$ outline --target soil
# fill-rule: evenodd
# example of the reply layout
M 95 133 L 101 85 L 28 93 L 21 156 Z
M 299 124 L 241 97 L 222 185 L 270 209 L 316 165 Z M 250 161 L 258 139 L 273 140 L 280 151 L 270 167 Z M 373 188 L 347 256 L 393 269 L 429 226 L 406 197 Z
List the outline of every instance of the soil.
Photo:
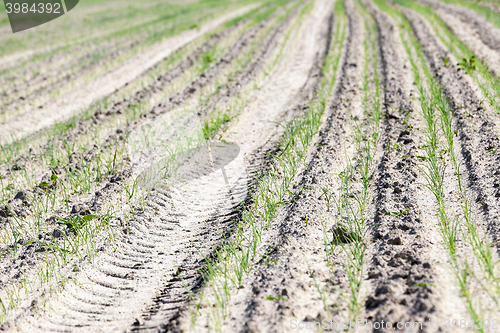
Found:
M 401 38 L 404 34 L 400 22 L 370 0 L 342 0 L 345 17 L 336 15 L 331 0 L 291 2 L 273 15 L 239 34 L 217 61 L 191 80 L 180 80 L 208 51 L 244 25 L 243 21 L 207 38 L 167 71 L 153 72 L 173 53 L 224 23 L 257 7 L 251 5 L 157 44 L 66 97 L 0 123 L 3 148 L 20 138 L 28 138 L 15 160 L 0 166 L 1 179 L 15 180 L 22 172 L 15 167 L 55 146 L 77 142 L 92 130 L 103 130 L 102 140 L 89 150 L 77 150 L 65 165 L 56 168 L 36 162 L 35 183 L 43 185 L 22 188 L 0 205 L 0 235 L 4 235 L 16 221 L 28 221 L 36 215 L 34 201 L 45 197 L 85 162 L 121 147 L 129 147 L 119 170 L 92 187 L 88 193 L 70 193 L 71 212 L 58 205 L 47 209 L 47 233 L 1 243 L 0 282 L 5 286 L 22 285 L 24 279 L 37 279 L 37 263 L 46 259 L 51 239 L 60 245 L 76 236 L 75 227 L 60 227 L 60 219 L 81 219 L 114 207 L 109 226 L 115 233 L 115 238 L 103 231 L 93 236 L 94 256 L 73 257 L 56 272 L 64 278 L 64 285 L 40 288 L 36 295 L 22 289 L 15 310 L 8 313 L 0 330 L 16 332 L 174 332 L 219 330 L 225 332 L 295 332 L 294 322 L 320 330 L 314 325 L 325 320 L 344 323 L 353 320 L 392 324 L 422 322 L 424 327 L 403 330 L 407 332 L 436 332 L 428 323 L 440 322 L 440 332 L 454 331 L 444 326 L 445 320 L 474 318 L 466 304 L 469 296 L 481 317 L 498 315 L 498 290 L 485 287 L 484 272 L 472 258 L 477 254 L 464 233 L 457 235 L 458 262 L 473 262 L 466 273 L 472 287 L 470 295 L 461 291 L 442 237 L 437 203 L 427 183 L 423 153 L 427 135 L 412 65 Z M 497 112 L 487 102 L 474 80 L 466 72 L 444 62 L 458 63 L 427 19 L 415 11 L 388 2 L 406 18 L 424 56 L 424 60 L 446 96 L 448 105 L 453 111 L 453 127 L 462 176 L 481 240 L 491 245 L 496 275 L 500 248 L 500 144 Z M 284 200 L 256 249 L 258 257 L 243 276 L 239 288 L 229 288 L 224 320 L 217 327 L 212 317 L 218 302 L 203 272 L 208 263 L 233 236 L 263 175 L 284 148 L 276 144 L 285 135 L 283 123 L 304 115 L 323 88 L 325 63 L 334 52 L 341 54 L 333 88 L 325 97 L 326 106 L 320 125 Z M 335 222 L 337 208 L 325 195 L 328 188 L 336 199 L 342 194 L 340 180 L 349 162 L 357 165 L 361 156 L 355 141 L 356 124 L 364 124 L 373 111 L 375 98 L 379 100 L 382 112 L 369 183 L 365 214 L 367 233 L 361 237 Z M 494 25 L 468 8 L 432 0 L 418 0 L 433 9 L 451 29 L 497 77 L 500 73 L 500 38 Z M 155 171 L 165 151 L 174 149 L 173 141 L 207 125 L 202 122 L 218 112 L 230 113 L 223 126 L 206 144 L 196 145 L 167 186 L 139 181 L 145 170 Z M 97 108 L 89 120 L 78 121 L 69 131 L 36 142 L 44 130 L 75 115 L 106 96 L 113 100 L 108 106 Z M 448 164 L 442 175 L 447 210 L 460 221 L 461 203 L 458 197 L 457 176 Z M 360 284 L 354 295 L 345 247 L 360 237 L 364 251 L 360 269 Z M 142 115 L 130 120 L 123 115 L 126 107 L 149 100 L 154 101 Z M 135 151 L 130 146 L 140 141 L 146 131 L 158 131 L 147 149 Z M 233 67 L 252 44 L 258 48 L 244 69 Z M 264 36 L 259 35 L 293 4 L 298 6 Z M 124 187 L 136 180 L 140 185 L 129 201 L 124 200 Z M 344 41 L 333 49 L 333 39 L 344 22 L 346 27 Z M 152 73 L 156 74 L 145 86 L 128 90 L 125 86 L 136 84 Z M 359 172 L 352 175 L 353 193 L 361 192 Z M 334 243 L 339 244 L 328 264 L 326 248 Z M 357 331 L 387 332 L 396 330 L 371 328 L 364 324 Z M 39 90 L 26 94 L 27 104 L 38 96 Z M 362 129 L 362 140 L 368 140 L 368 127 Z M 203 301 L 193 318 L 194 302 Z
M 34 110 L 27 115 L 16 118 L 0 125 L 0 131 L 2 135 L 2 144 L 10 143 L 13 137 L 20 139 L 53 124 L 57 121 L 63 121 L 75 115 L 79 110 L 87 108 L 95 101 L 109 95 L 138 77 L 145 71 L 152 67 L 178 49 L 184 45 L 202 36 L 222 23 L 245 13 L 256 7 L 255 5 L 250 5 L 239 10 L 223 16 L 203 25 L 198 30 L 190 30 L 154 45 L 138 56 L 113 71 L 102 76 L 85 86 L 73 92 L 61 99 L 41 109 Z

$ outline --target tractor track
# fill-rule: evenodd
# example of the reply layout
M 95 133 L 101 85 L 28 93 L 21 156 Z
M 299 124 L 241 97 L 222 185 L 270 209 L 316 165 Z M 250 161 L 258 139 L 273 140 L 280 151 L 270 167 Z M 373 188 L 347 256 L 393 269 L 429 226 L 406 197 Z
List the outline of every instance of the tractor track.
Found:
M 291 102 L 287 103 L 287 107 L 286 111 L 282 117 L 288 119 L 301 113 L 304 108 L 307 107 L 308 102 L 318 89 L 321 81 L 321 77 L 319 69 L 327 54 L 330 46 L 333 20 L 333 16 L 325 17 L 320 20 L 321 26 L 320 50 L 315 57 L 314 64 L 309 72 L 307 80 L 305 80 L 303 85 L 297 93 L 291 96 Z M 178 312 L 173 315 L 171 321 L 164 327 L 164 331 L 180 332 L 185 329 L 185 318 L 188 313 L 188 309 L 184 303 L 178 308 Z M 258 164 L 267 164 L 266 160 L 271 152 L 276 152 L 274 145 L 278 138 L 278 132 L 262 146 L 258 149 L 260 152 L 254 159 L 251 165 Z M 202 285 L 198 283 L 202 277 L 198 275 L 195 280 L 190 290 L 198 290 Z M 252 318 L 247 318 L 247 323 L 246 327 L 252 327 Z M 163 302 L 167 304 L 171 301 L 172 296 L 164 298 Z M 184 299 L 189 300 L 189 295 L 184 290 Z M 294 46 L 294 53 L 302 48 Z M 241 327 L 233 327 L 230 329 L 241 329 Z M 183 285 L 178 288 L 184 289 Z M 281 72 L 279 76 L 284 76 Z M 231 327 L 235 323 L 230 323 Z

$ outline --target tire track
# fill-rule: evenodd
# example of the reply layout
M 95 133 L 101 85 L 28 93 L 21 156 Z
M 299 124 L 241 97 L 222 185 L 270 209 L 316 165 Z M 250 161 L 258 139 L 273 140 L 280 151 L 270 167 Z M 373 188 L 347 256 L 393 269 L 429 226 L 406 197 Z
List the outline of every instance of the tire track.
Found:
M 225 139 L 237 142 L 242 152 L 246 152 L 254 162 L 250 163 L 257 166 L 272 149 L 276 138 L 275 132 L 280 130 L 273 122 L 283 118 L 288 118 L 300 111 L 305 99 L 310 99 L 320 82 L 319 67 L 327 53 L 324 46 L 328 47 L 327 29 L 328 25 L 326 20 L 328 17 L 327 2 L 323 1 L 318 4 L 315 10 L 305 22 L 299 35 L 295 37 L 295 42 L 290 45 L 290 56 L 280 66 L 281 72 L 277 71 L 257 98 L 255 102 L 248 106 L 234 127 L 227 131 L 231 133 Z M 164 324 L 162 331 L 179 331 L 183 329 L 183 319 L 188 315 L 184 304 L 189 298 L 185 288 L 195 291 L 199 290 L 202 278 L 197 271 L 202 267 L 201 262 L 191 261 L 185 263 L 185 268 L 181 266 L 181 275 L 183 279 L 191 277 L 192 282 L 185 286 L 177 281 L 178 293 L 165 293 L 158 300 L 161 306 L 154 315 L 145 322 L 145 328 L 136 329 L 139 331 L 149 331 L 153 327 L 148 327 L 151 323 Z M 249 123 L 246 119 L 262 119 L 265 113 L 267 121 Z M 281 98 L 275 100 L 269 106 L 269 97 L 282 94 Z M 306 33 L 314 38 L 304 38 Z M 248 128 L 245 133 L 242 128 Z M 177 307 L 171 304 L 178 303 Z M 198 273 L 192 277 L 193 272 Z M 166 323 L 165 318 L 170 319 Z M 256 150 L 261 153 L 255 154 Z M 187 272 L 185 276 L 182 272 Z M 177 312 L 172 312 L 173 308 Z M 327 41 L 324 45 L 323 40 Z M 183 300 L 180 304 L 179 299 Z
M 142 309 L 150 303 L 152 297 L 161 286 L 167 286 L 175 280 L 175 275 L 182 263 L 195 257 L 198 261 L 203 259 L 198 250 L 207 255 L 207 251 L 215 246 L 219 242 L 221 230 L 228 228 L 237 205 L 246 197 L 246 178 L 243 157 L 242 155 L 226 166 L 226 174 L 231 186 L 227 187 L 221 172 L 211 172 L 181 188 L 154 189 L 142 212 L 138 211 L 128 230 L 118 241 L 116 254 L 112 249 L 108 249 L 99 255 L 92 266 L 88 265 L 76 278 L 76 285 L 67 287 L 57 300 L 53 300 L 49 309 L 42 312 L 41 316 L 29 317 L 17 323 L 20 331 L 34 329 L 38 331 L 82 331 L 105 332 L 121 330 L 141 322 Z
M 274 115 L 275 119 L 287 118 L 300 111 L 301 107 L 295 107 L 295 105 L 304 103 L 304 98 L 311 96 L 311 92 L 315 90 L 319 82 L 319 78 L 317 74 L 319 64 L 321 64 L 324 55 L 321 51 L 317 56 L 318 44 L 323 49 L 323 39 L 328 40 L 324 31 L 327 25 L 328 12 L 325 6 L 328 2 L 324 1 L 319 4 L 301 29 L 300 35 L 296 36 L 294 43 L 290 45 L 291 49 L 289 59 L 280 65 L 283 72 L 278 72 L 267 84 L 264 92 L 257 97 L 257 101 L 248 106 L 245 112 L 248 119 L 258 119 L 257 114 L 267 111 L 261 109 L 265 107 L 275 111 Z M 272 133 L 280 128 L 266 122 L 245 122 L 245 118 L 241 117 L 235 128 L 248 127 L 251 123 L 251 129 L 247 130 L 248 134 L 244 134 L 242 129 L 230 135 L 225 139 L 236 141 L 243 151 L 255 150 L 265 142 L 263 138 L 267 137 L 267 145 L 273 146 L 275 136 L 263 133 Z M 180 312 L 171 318 L 173 321 L 164 327 L 164 331 L 180 331 L 184 329 L 185 320 L 188 315 L 187 309 L 181 307 Z M 281 100 L 269 106 L 263 106 L 264 101 L 269 101 L 269 96 L 277 96 L 279 92 L 285 95 Z M 169 309 L 170 302 L 175 298 L 170 295 L 170 299 L 167 297 L 163 306 Z M 193 285 L 186 285 L 191 289 L 197 290 L 198 279 L 194 279 Z M 161 311 L 156 316 L 159 323 L 164 315 Z M 302 38 L 305 33 L 312 34 L 313 38 L 308 39 Z M 184 288 L 179 283 L 179 290 L 184 289 L 184 298 L 188 299 Z M 262 160 L 260 156 L 256 156 L 254 161 Z M 273 148 L 265 148 L 262 150 L 267 151 Z M 307 49 L 306 55 L 302 53 Z M 231 133 L 236 130 L 229 129 Z M 206 330 L 200 327 L 196 329 Z M 289 67 L 288 63 L 293 64 Z

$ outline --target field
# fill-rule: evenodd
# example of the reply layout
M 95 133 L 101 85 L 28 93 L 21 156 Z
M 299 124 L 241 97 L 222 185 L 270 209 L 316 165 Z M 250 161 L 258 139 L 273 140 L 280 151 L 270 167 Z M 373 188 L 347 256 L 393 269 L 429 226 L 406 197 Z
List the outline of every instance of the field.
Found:
M 0 326 L 2 332 L 282 332 L 313 331 L 495 332 L 500 326 L 500 0 L 179 0 L 115 1 L 86 0 L 63 17 L 36 28 L 12 34 L 4 7 L 0 6 Z

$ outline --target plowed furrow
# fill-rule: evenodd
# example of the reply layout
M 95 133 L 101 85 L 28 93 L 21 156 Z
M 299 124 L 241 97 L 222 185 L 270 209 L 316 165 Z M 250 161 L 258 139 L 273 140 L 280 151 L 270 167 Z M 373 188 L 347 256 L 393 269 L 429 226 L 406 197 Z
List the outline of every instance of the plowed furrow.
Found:
M 500 194 L 497 182 L 500 171 L 498 164 L 500 157 L 495 148 L 500 146 L 500 141 L 495 134 L 497 130 L 491 113 L 487 112 L 471 86 L 471 82 L 460 72 L 453 68 L 447 68 L 441 60 L 445 57 L 451 57 L 450 53 L 438 44 L 436 37 L 420 16 L 411 11 L 404 11 L 405 15 L 409 20 L 420 43 L 432 70 L 435 72 L 447 95 L 454 111 L 455 128 L 460 146 L 460 152 L 468 172 L 468 185 L 473 194 L 473 199 L 481 209 L 479 213 L 482 221 L 493 240 L 500 238 L 499 219 L 499 213 L 500 203 L 498 199 Z
M 316 72 L 318 67 L 323 61 L 328 43 L 325 37 L 328 26 L 327 6 L 326 2 L 320 2 L 319 8 L 323 8 L 325 12 L 320 14 L 317 7 L 313 14 L 317 21 L 312 21 L 311 17 L 303 23 L 300 35 L 294 36 L 294 40 L 290 47 L 291 56 L 282 65 L 285 69 L 277 74 L 266 86 L 258 100 L 250 105 L 241 117 L 239 123 L 233 131 L 238 132 L 229 136 L 237 142 L 242 151 L 254 151 L 264 144 L 262 134 L 266 135 L 269 141 L 269 133 L 273 133 L 269 123 L 263 122 L 254 122 L 249 126 L 245 119 L 255 119 L 265 114 L 268 120 L 270 115 L 281 118 L 287 109 L 287 119 L 301 110 L 294 105 L 300 105 L 317 89 L 319 82 Z M 180 329 L 176 320 L 179 315 L 186 315 L 187 311 L 182 311 L 191 296 L 187 293 L 186 288 L 197 292 L 201 286 L 201 277 L 197 271 L 203 267 L 201 261 L 190 255 L 179 267 L 179 277 L 175 277 L 169 281 L 169 286 L 161 292 L 152 305 L 143 315 L 144 322 L 139 321 L 132 330 L 139 331 L 156 331 L 159 324 L 163 331 L 174 331 Z M 313 37 L 309 40 L 302 38 L 307 30 Z M 280 98 L 272 97 L 276 100 L 269 104 L 269 97 L 281 94 Z M 279 110 L 278 114 L 273 115 L 271 110 Z M 241 138 L 248 138 L 244 143 Z M 316 55 L 318 49 L 323 51 Z M 242 126 L 250 127 L 244 130 Z M 190 277 L 195 281 L 189 282 Z M 308 50 L 304 55 L 303 50 Z M 272 140 L 267 143 L 272 145 Z M 316 83 L 311 84 L 311 80 Z M 268 109 L 268 113 L 263 113 Z
M 373 226 L 370 231 L 371 241 L 367 248 L 368 256 L 366 266 L 368 275 L 366 297 L 362 318 L 374 322 L 390 322 L 395 327 L 398 322 L 421 321 L 443 317 L 439 307 L 440 298 L 427 285 L 443 284 L 436 268 L 436 263 L 430 255 L 436 249 L 431 240 L 438 234 L 431 221 L 423 220 L 421 204 L 418 200 L 418 184 L 422 182 L 418 177 L 417 159 L 419 140 L 413 129 L 412 119 L 416 116 L 409 97 L 412 79 L 404 49 L 398 35 L 396 26 L 389 15 L 380 11 L 372 2 L 362 1 L 377 23 L 378 46 L 380 54 L 381 80 L 383 88 L 383 111 L 385 116 L 381 140 L 381 154 L 374 176 L 374 192 L 373 196 L 375 208 Z M 396 144 L 400 148 L 390 149 Z
M 83 84 L 84 78 L 90 75 L 95 76 L 103 71 L 103 64 L 111 59 L 115 59 L 129 52 L 139 45 L 140 41 L 137 40 L 132 42 L 127 41 L 124 46 L 117 45 L 117 49 L 110 52 L 107 58 L 100 59 L 97 62 L 92 60 L 93 53 L 79 57 L 68 63 L 63 66 L 58 66 L 47 73 L 42 74 L 10 87 L 10 89 L 0 93 L 9 98 L 1 106 L 2 114 L 2 122 L 21 115 L 32 108 L 41 107 L 52 99 L 51 94 L 58 89 L 65 91 L 74 89 Z M 109 47 L 108 44 L 100 47 Z

